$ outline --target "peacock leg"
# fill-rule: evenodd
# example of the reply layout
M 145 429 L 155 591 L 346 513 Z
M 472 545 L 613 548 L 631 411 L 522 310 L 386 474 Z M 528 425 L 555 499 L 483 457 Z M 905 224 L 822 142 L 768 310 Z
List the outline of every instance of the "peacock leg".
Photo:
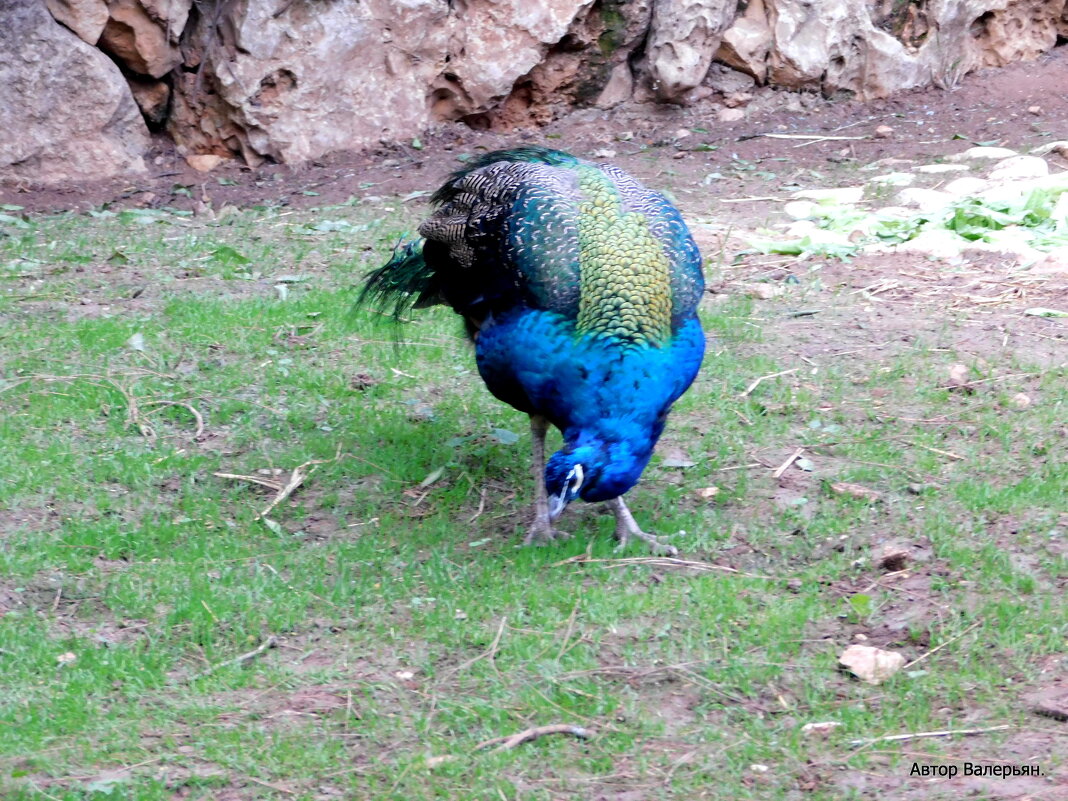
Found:
M 545 439 L 548 428 L 548 421 L 540 415 L 530 415 L 532 442 L 532 470 L 535 487 L 534 519 L 524 539 L 525 546 L 534 543 L 541 544 L 569 536 L 552 528 L 549 511 L 548 495 L 545 483 Z
M 619 543 L 618 549 L 624 548 L 632 537 L 639 539 L 646 543 L 654 554 L 664 556 L 675 556 L 678 552 L 676 548 L 669 544 L 660 542 L 657 537 L 642 531 L 634 519 L 622 496 L 620 496 L 607 502 L 615 513 L 617 522 L 615 536 Z

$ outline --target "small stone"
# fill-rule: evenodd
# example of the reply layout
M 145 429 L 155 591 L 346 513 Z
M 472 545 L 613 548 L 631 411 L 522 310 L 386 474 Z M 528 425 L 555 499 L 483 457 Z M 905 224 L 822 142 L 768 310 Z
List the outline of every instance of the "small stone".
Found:
M 1057 687 L 1052 688 L 1034 693 L 1029 696 L 1031 710 L 1034 714 L 1060 721 L 1068 721 L 1068 687 Z
M 960 153 L 949 156 L 948 160 L 956 162 L 974 159 L 999 160 L 1017 155 L 1016 151 L 1007 148 L 983 146 L 977 146 L 968 149 Z
M 882 500 L 882 495 L 877 491 L 859 484 L 847 482 L 837 482 L 830 485 L 829 489 L 833 494 L 837 495 L 850 497 L 871 502 Z
M 710 487 L 701 488 L 696 491 L 696 495 L 701 499 L 706 500 L 711 500 L 719 494 L 720 490 L 717 486 L 712 486 Z
M 894 133 L 894 129 L 892 127 L 885 125 L 880 125 L 875 130 L 873 136 L 877 139 L 883 139 L 891 137 Z
M 836 729 L 844 725 L 840 722 L 834 721 L 825 721 L 823 722 L 815 722 L 804 724 L 801 729 L 802 735 L 809 736 L 827 737 Z
M 991 181 L 1010 181 L 1046 177 L 1049 173 L 1049 166 L 1042 157 L 1028 155 L 1018 155 L 999 161 L 987 178 Z
M 839 656 L 839 664 L 865 683 L 876 685 L 888 679 L 898 672 L 906 663 L 905 657 L 898 653 L 864 645 L 852 645 Z
M 932 174 L 966 171 L 970 169 L 967 165 L 961 164 L 951 164 L 940 163 L 917 166 L 915 169 L 916 172 Z
M 717 113 L 717 119 L 721 122 L 727 123 L 739 121 L 745 119 L 745 112 L 739 108 L 721 108 Z
M 914 187 L 909 187 L 898 194 L 898 201 L 904 205 L 914 205 L 924 212 L 935 212 L 949 205 L 953 198 L 948 193 L 936 190 Z
M 209 172 L 226 160 L 222 157 L 214 154 L 198 154 L 186 156 L 187 163 L 196 170 L 200 172 Z
M 947 385 L 950 388 L 960 388 L 968 385 L 969 368 L 966 365 L 959 363 L 951 365 L 948 372 L 949 375 Z
M 826 201 L 843 205 L 854 204 L 858 203 L 862 200 L 865 190 L 863 186 L 823 189 L 817 189 L 801 190 L 794 193 L 794 197 L 805 198 L 820 201 Z
M 965 176 L 954 180 L 943 187 L 943 191 L 952 196 L 958 197 L 976 194 L 984 189 L 988 188 L 989 184 L 986 180 L 971 176 Z
M 764 283 L 754 283 L 742 285 L 743 294 L 756 299 L 767 300 L 777 297 L 783 294 L 784 290 L 782 286 Z
M 57 656 L 56 660 L 59 665 L 67 665 L 77 661 L 77 655 L 72 652 L 66 652 Z
M 895 172 L 874 177 L 871 179 L 873 183 L 885 184 L 891 186 L 910 186 L 915 180 L 916 176 L 910 173 Z
M 1025 409 L 1029 407 L 1032 402 L 1029 396 L 1024 393 L 1016 393 L 1011 399 L 1010 404 L 1017 409 Z
M 1037 115 L 1041 114 L 1042 110 L 1041 106 L 1035 105 L 1027 107 L 1027 111 L 1032 114 Z
M 878 567 L 886 571 L 895 572 L 904 569 L 910 558 L 910 552 L 905 546 L 895 543 L 887 543 L 880 547 L 876 554 L 875 562 Z
M 734 92 L 724 96 L 723 104 L 729 108 L 736 108 L 748 104 L 753 98 L 753 94 L 749 92 Z
M 749 768 L 752 772 L 757 773 L 766 773 L 771 769 L 766 765 L 756 763 L 750 765 Z

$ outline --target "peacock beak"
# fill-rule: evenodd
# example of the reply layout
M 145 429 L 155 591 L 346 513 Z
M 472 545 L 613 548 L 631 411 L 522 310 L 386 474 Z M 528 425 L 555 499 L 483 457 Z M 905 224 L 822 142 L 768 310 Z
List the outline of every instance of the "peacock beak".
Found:
M 558 495 L 551 495 L 549 498 L 549 515 L 551 521 L 555 521 L 562 513 L 566 507 L 568 502 L 567 495 L 567 487 Z

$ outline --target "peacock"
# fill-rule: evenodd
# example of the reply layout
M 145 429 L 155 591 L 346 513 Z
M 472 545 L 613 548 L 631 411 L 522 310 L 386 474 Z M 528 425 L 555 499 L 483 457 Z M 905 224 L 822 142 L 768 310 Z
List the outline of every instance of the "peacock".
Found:
M 399 318 L 411 309 L 445 303 L 462 317 L 473 342 L 478 371 L 492 395 L 529 415 L 533 442 L 534 516 L 523 542 L 543 543 L 567 536 L 553 526 L 570 501 L 607 502 L 616 516 L 616 537 L 622 548 L 632 537 L 644 541 L 655 553 L 675 555 L 676 549 L 639 528 L 623 497 L 638 481 L 665 426 L 670 407 L 692 384 L 702 361 L 706 341 L 695 310 L 704 289 L 699 250 L 678 211 L 663 195 L 645 188 L 629 174 L 609 164 L 591 162 L 557 150 L 531 146 L 486 153 L 452 174 L 430 200 L 437 210 L 419 226 L 420 238 L 398 247 L 389 262 L 367 276 L 355 305 L 373 305 Z M 545 461 L 545 438 L 550 423 L 562 431 L 564 446 Z

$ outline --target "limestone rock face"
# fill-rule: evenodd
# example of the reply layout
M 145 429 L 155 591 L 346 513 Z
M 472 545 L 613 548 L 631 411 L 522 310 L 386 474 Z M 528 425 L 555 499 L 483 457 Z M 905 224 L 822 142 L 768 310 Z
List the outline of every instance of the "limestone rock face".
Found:
M 701 0 L 163 0 L 0 0 L 0 108 L 13 119 L 0 133 L 0 153 L 23 174 L 62 175 L 64 162 L 72 175 L 104 175 L 139 165 L 146 137 L 132 98 L 155 130 L 163 126 L 188 155 L 242 156 L 250 165 L 263 161 L 300 162 L 326 153 L 413 139 L 438 122 L 461 120 L 473 126 L 506 130 L 545 123 L 579 106 L 608 108 L 627 101 L 689 103 L 715 97 L 722 119 L 739 118 L 763 85 L 870 99 L 921 85 L 952 86 L 971 70 L 1038 56 L 1068 34 L 1068 0 Z M 118 62 L 130 85 L 126 87 L 111 60 Z
M 87 43 L 93 45 L 97 43 L 109 17 L 108 9 L 105 0 L 46 0 L 48 8 L 54 18 L 74 32 Z
M 735 69 L 748 74 L 761 83 L 765 82 L 767 74 L 767 61 L 772 39 L 764 0 L 752 0 L 742 15 L 736 18 L 731 26 L 723 34 L 720 47 L 716 54 L 717 60 Z
M 518 82 L 534 70 L 582 17 L 594 0 L 551 0 L 539 4 L 518 0 L 480 0 L 451 6 L 438 0 L 365 0 L 359 3 L 293 3 L 277 16 L 274 5 L 238 0 L 222 8 L 225 24 L 200 24 L 186 46 L 186 62 L 201 62 L 200 73 L 176 74 L 175 102 L 169 128 L 177 141 L 198 152 L 217 152 L 221 147 L 243 153 L 246 160 L 302 161 L 333 150 L 358 148 L 415 137 L 433 121 L 462 118 L 490 110 L 512 94 Z M 541 75 L 543 85 L 562 84 L 570 67 L 560 58 Z
M 647 70 L 653 92 L 659 100 L 674 102 L 684 99 L 685 94 L 698 86 L 706 75 L 722 39 L 722 34 L 734 19 L 738 0 L 655 0 L 647 45 Z
M 125 172 L 146 170 L 142 157 L 149 144 L 148 132 L 119 69 L 109 58 L 53 19 L 41 0 L 0 0 L 0 53 L 5 54 L 0 60 L 0 177 L 49 182 L 73 179 L 100 179 Z
M 767 13 L 772 35 L 767 57 L 768 83 L 793 88 L 821 89 L 826 95 L 845 90 L 865 99 L 880 97 L 905 89 L 930 84 L 952 86 L 976 67 L 1034 57 L 1055 45 L 1058 21 L 1062 14 L 1065 0 L 932 0 L 928 4 L 914 3 L 898 4 L 874 3 L 869 6 L 849 0 L 829 0 L 817 4 L 811 0 L 768 0 Z
M 195 152 L 239 152 L 252 164 L 268 158 L 286 162 L 300 162 L 331 151 L 357 148 L 415 136 L 429 124 L 429 86 L 444 68 L 449 32 L 445 23 L 450 8 L 439 0 L 365 0 L 359 3 L 293 3 L 277 18 L 275 5 L 249 0 L 240 0 L 223 7 L 224 25 L 199 24 L 186 46 L 186 64 L 199 64 L 199 72 L 176 73 L 174 108 L 168 128 L 178 142 Z
M 1002 66 L 1016 61 L 1033 59 L 1051 49 L 1056 43 L 1059 32 L 1063 35 L 1065 24 L 1065 0 L 1017 0 L 1005 4 L 1003 8 L 992 11 L 983 21 L 983 29 L 977 38 L 979 48 L 983 51 L 983 63 L 990 66 Z
M 578 17 L 593 4 L 593 0 L 545 0 L 535 3 L 528 0 L 476 0 L 471 2 L 458 14 L 449 15 L 450 43 L 442 57 L 448 56 L 449 72 L 455 75 L 463 86 L 470 105 L 466 113 L 482 110 L 493 100 L 507 96 L 518 78 L 527 74 L 543 60 L 550 46 L 560 42 Z
M 133 72 L 157 78 L 164 76 L 181 62 L 178 41 L 187 20 L 192 0 L 108 0 L 109 16 L 100 39 L 100 45 Z

